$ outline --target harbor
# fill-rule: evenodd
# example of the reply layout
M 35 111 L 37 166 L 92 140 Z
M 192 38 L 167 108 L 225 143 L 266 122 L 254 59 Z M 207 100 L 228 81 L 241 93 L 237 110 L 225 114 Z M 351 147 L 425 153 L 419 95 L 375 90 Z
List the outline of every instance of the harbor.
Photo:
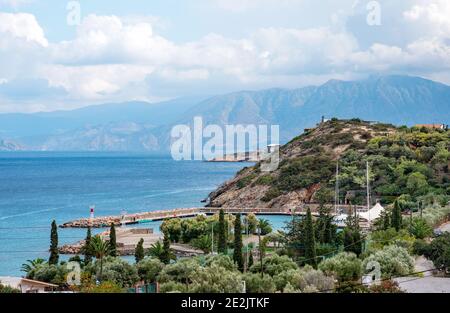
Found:
M 59 226 L 61 228 L 102 228 L 110 227 L 112 223 L 116 226 L 134 225 L 166 220 L 176 218 L 191 218 L 200 215 L 213 215 L 219 213 L 220 210 L 223 209 L 226 214 L 240 214 L 244 215 L 253 214 L 258 215 L 289 216 L 301 216 L 306 214 L 307 208 L 310 208 L 314 216 L 319 216 L 319 204 L 304 204 L 302 206 L 288 210 L 275 208 L 215 208 L 210 207 L 188 208 L 180 208 L 168 210 L 162 210 L 138 213 L 109 216 L 94 217 L 92 213 L 89 218 L 83 218 L 66 222 Z M 367 207 L 363 206 L 337 205 L 331 214 L 338 217 L 341 213 L 347 214 L 355 209 L 357 213 L 363 213 L 368 211 Z

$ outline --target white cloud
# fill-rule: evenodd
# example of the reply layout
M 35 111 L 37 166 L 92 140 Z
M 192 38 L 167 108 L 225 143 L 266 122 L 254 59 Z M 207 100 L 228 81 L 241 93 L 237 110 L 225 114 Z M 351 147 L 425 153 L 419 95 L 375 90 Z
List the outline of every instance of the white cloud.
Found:
M 264 7 L 270 5 L 283 6 L 301 3 L 304 1 L 302 0 L 214 0 L 219 7 L 226 10 L 237 12 L 241 12 L 258 7 Z
M 404 12 L 404 17 L 408 20 L 415 23 L 422 23 L 427 26 L 430 33 L 441 36 L 450 36 L 450 2 L 447 0 L 436 0 L 432 1 L 427 1 L 422 4 L 414 5 L 411 9 Z
M 45 37 L 43 29 L 41 28 L 33 14 L 21 13 L 14 14 L 12 13 L 4 13 L 0 12 L 0 33 L 8 34 L 16 38 L 24 39 L 29 42 L 35 42 L 44 47 L 48 46 L 48 42 Z
M 340 27 L 326 26 L 302 28 L 268 27 L 255 29 L 244 36 L 232 38 L 216 33 L 212 33 L 190 42 L 177 43 L 159 34 L 152 22 L 158 20 L 152 17 L 147 18 L 89 15 L 82 22 L 72 40 L 49 43 L 41 27 L 32 14 L 20 14 L 0 13 L 0 77 L 9 80 L 24 76 L 49 81 L 49 91 L 62 88 L 67 92 L 67 101 L 89 104 L 93 102 L 147 99 L 182 96 L 188 93 L 211 93 L 219 91 L 253 88 L 280 87 L 295 87 L 308 84 L 317 84 L 331 78 L 351 79 L 364 74 L 376 72 L 414 74 L 443 79 L 450 71 L 450 46 L 447 38 L 450 34 L 450 23 L 448 19 L 450 6 L 447 2 L 436 0 L 429 4 L 421 2 L 408 8 L 403 13 L 405 27 L 421 25 L 429 30 L 403 45 L 375 41 L 363 49 L 354 34 L 339 20 Z M 243 9 L 256 5 L 257 1 L 228 1 L 225 5 Z M 389 32 L 389 29 L 374 28 L 373 31 Z M 271 0 L 261 0 L 265 3 L 275 3 Z

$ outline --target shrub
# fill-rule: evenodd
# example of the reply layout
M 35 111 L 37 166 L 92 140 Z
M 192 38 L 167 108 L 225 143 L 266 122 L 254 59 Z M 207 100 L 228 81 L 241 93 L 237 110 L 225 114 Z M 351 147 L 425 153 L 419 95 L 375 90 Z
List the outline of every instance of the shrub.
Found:
M 450 268 L 450 233 L 445 233 L 443 236 L 439 237 L 432 241 L 430 245 L 429 257 L 437 268 Z
M 164 267 L 164 265 L 159 259 L 153 258 L 145 258 L 137 264 L 137 269 L 140 279 L 146 282 L 152 282 L 156 281 L 158 275 Z
M 113 282 L 108 281 L 104 281 L 99 285 L 92 283 L 81 288 L 80 292 L 83 293 L 95 293 L 93 294 L 110 293 L 115 294 L 120 293 L 124 293 L 124 289 L 119 285 Z
M 136 267 L 130 264 L 124 260 L 118 257 L 108 257 L 104 259 L 102 278 L 102 280 L 111 282 L 121 287 L 130 287 L 140 280 L 138 274 Z M 95 261 L 94 267 L 98 272 L 100 267 L 99 261 Z
M 396 276 L 403 276 L 408 275 L 413 272 L 414 268 L 414 259 L 409 255 L 408 251 L 404 248 L 393 245 L 382 248 L 383 250 L 378 251 L 366 258 L 363 262 L 363 268 L 367 268 L 368 262 L 377 262 L 380 266 L 381 274 L 383 278 L 390 278 Z
M 269 202 L 278 197 L 282 195 L 282 192 L 276 187 L 271 187 L 273 188 L 269 189 L 261 200 L 265 202 Z
M 197 268 L 193 275 L 191 284 L 189 285 L 188 292 L 199 293 L 238 293 L 242 292 L 242 283 L 241 274 L 237 271 L 228 271 L 227 269 L 216 264 L 214 264 L 209 267 L 201 267 Z
M 272 277 L 268 275 L 264 275 L 264 277 L 261 277 L 261 274 L 257 273 L 248 273 L 243 276 L 243 278 L 246 283 L 246 288 L 248 293 L 274 293 L 276 290 L 276 286 L 274 281 Z
M 357 258 L 356 254 L 352 253 L 343 252 L 329 259 L 325 260 L 319 264 L 319 269 L 323 271 L 326 275 L 333 276 L 340 282 L 355 281 L 361 277 L 361 261 Z
M 268 257 L 264 258 L 263 263 L 263 267 L 264 273 L 273 276 L 278 274 L 289 269 L 298 269 L 297 264 L 293 260 L 286 256 L 273 255 Z M 250 272 L 257 273 L 261 272 L 261 266 L 259 262 L 257 262 L 250 268 Z
M 427 223 L 425 219 L 421 218 L 414 218 L 410 226 L 409 227 L 409 231 L 412 235 L 418 239 L 423 239 L 429 237 L 433 234 L 433 230 L 431 226 Z
M 416 255 L 422 255 L 428 258 L 431 254 L 431 245 L 426 242 L 423 240 L 416 240 L 413 246 L 413 253 Z
M 271 185 L 276 180 L 270 175 L 263 175 L 256 180 L 255 184 L 258 185 Z

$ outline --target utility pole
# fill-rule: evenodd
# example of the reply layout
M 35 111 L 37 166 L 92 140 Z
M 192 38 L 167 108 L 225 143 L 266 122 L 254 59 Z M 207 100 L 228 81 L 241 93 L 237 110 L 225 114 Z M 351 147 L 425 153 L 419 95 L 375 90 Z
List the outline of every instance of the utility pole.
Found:
M 367 205 L 369 221 L 369 224 L 371 224 L 370 209 L 370 186 L 369 169 L 369 163 L 367 160 L 366 167 L 366 175 L 367 183 L 366 181 L 367 189 Z
M 246 273 L 248 268 L 249 260 L 249 218 L 248 213 L 245 218 L 246 224 L 246 233 L 247 237 L 246 252 L 246 257 L 244 269 L 244 273 Z
M 336 175 L 335 192 L 335 212 L 336 216 L 338 214 L 339 198 L 339 161 L 337 161 L 336 168 Z
M 263 262 L 263 251 L 261 243 L 261 227 L 259 224 L 258 231 L 258 239 L 259 243 L 260 257 L 261 276 L 262 278 L 264 277 Z
M 211 254 L 214 255 L 214 224 L 212 221 L 211 226 Z

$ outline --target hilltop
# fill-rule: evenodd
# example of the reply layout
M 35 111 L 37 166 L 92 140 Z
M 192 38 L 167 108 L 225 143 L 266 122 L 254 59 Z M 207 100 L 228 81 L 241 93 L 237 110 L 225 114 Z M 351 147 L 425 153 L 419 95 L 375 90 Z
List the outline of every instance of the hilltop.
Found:
M 443 131 L 402 127 L 398 128 L 389 124 L 374 124 L 355 119 L 344 121 L 333 119 L 295 138 L 280 149 L 280 167 L 272 173 L 265 173 L 260 170 L 261 163 L 243 169 L 231 180 L 210 194 L 210 206 L 215 207 L 281 208 L 288 209 L 297 207 L 303 203 L 315 203 L 322 201 L 333 204 L 336 167 L 338 160 L 340 168 L 340 200 L 346 199 L 354 204 L 365 204 L 366 169 L 366 160 L 371 166 L 370 177 L 373 195 L 384 202 L 390 202 L 401 195 L 406 202 L 412 202 L 416 197 L 431 193 L 450 195 L 449 163 L 450 159 L 450 131 Z

